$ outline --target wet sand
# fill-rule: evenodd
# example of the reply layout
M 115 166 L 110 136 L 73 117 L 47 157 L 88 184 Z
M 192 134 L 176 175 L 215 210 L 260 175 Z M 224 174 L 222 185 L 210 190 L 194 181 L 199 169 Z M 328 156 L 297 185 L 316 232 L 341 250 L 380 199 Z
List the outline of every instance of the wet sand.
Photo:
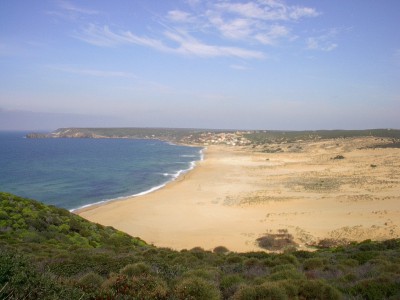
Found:
M 165 187 L 150 194 L 86 208 L 76 212 L 83 217 L 100 224 L 112 226 L 157 246 L 181 250 L 199 246 L 210 251 L 217 246 L 224 246 L 234 252 L 261 251 L 255 240 L 267 233 L 275 233 L 285 228 L 294 238 L 300 250 L 325 239 L 360 241 L 367 239 L 379 240 L 400 237 L 400 149 L 359 149 L 382 141 L 375 138 L 351 138 L 299 143 L 286 148 L 284 153 L 260 153 L 250 149 L 225 146 L 209 146 L 205 152 L 205 159 L 197 164 L 196 168 Z M 341 154 L 345 159 L 332 159 Z

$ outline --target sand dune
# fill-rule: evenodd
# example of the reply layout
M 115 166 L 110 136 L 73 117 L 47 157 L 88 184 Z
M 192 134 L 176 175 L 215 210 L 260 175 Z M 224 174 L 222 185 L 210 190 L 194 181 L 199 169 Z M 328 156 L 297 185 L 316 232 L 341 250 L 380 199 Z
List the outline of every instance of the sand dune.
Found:
M 383 239 L 400 237 L 400 149 L 358 149 L 378 142 L 374 137 L 298 143 L 295 148 L 285 149 L 293 152 L 275 153 L 259 153 L 249 149 L 224 146 L 211 146 L 206 149 L 204 161 L 199 162 L 196 168 L 162 189 L 146 195 L 88 208 L 77 213 L 92 221 L 112 226 L 157 246 L 179 249 L 188 249 L 199 246 L 209 250 L 222 245 L 233 251 L 260 251 L 255 240 L 266 233 L 275 233 L 282 229 L 287 229 L 302 250 L 324 239 L 346 240 Z M 332 159 L 341 154 L 345 159 Z

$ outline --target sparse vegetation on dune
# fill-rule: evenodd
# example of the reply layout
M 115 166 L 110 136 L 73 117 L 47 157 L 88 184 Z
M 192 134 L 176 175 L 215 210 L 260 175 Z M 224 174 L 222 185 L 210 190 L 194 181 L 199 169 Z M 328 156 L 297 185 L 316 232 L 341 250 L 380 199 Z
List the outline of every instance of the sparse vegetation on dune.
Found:
M 252 252 L 248 253 L 234 253 L 222 246 L 216 247 L 213 252 L 198 247 L 191 250 L 174 251 L 170 249 L 153 247 L 138 238 L 134 238 L 112 228 L 94 224 L 64 210 L 5 193 L 0 193 L 0 299 L 7 299 L 288 299 L 398 299 L 400 295 L 400 239 L 377 242 L 368 240 L 361 243 L 322 249 L 315 252 L 296 251 L 290 247 L 283 253 Z M 260 241 L 273 246 L 277 240 L 291 241 L 289 233 L 283 231 Z M 328 247 L 335 243 L 327 243 L 321 246 Z

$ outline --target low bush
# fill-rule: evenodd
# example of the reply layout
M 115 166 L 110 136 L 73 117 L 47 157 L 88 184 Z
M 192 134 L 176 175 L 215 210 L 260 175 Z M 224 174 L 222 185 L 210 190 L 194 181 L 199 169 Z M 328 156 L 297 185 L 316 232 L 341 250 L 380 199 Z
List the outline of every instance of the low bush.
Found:
M 220 289 L 222 293 L 223 299 L 227 299 L 233 296 L 233 295 L 242 284 L 243 284 L 244 280 L 241 276 L 240 276 L 236 274 L 234 275 L 228 275 L 221 278 L 220 285 Z
M 225 254 L 230 252 L 229 249 L 223 246 L 218 246 L 214 248 L 213 251 L 214 253 L 219 254 Z
M 320 269 L 324 267 L 325 263 L 324 264 L 324 259 L 320 258 L 308 258 L 310 259 L 306 259 L 303 263 L 303 266 L 304 270 L 311 270 Z
M 176 284 L 174 291 L 178 299 L 199 300 L 216 300 L 222 298 L 219 289 L 212 283 L 202 278 L 195 276 L 191 276 L 193 277 L 188 277 L 183 279 Z
M 261 285 L 257 285 L 253 286 L 248 285 L 240 287 L 233 297 L 234 300 L 251 300 L 256 299 L 271 300 L 284 300 L 289 299 L 285 289 L 279 285 L 275 283 L 268 283 L 268 282 Z
M 365 279 L 358 282 L 350 289 L 350 294 L 360 296 L 364 299 L 400 299 L 400 276 L 388 276 L 382 275 L 382 276 L 374 278 Z
M 299 282 L 299 295 L 298 295 L 300 299 L 305 299 L 326 300 L 337 300 L 342 299 L 342 296 L 338 289 L 333 287 L 327 283 L 321 280 L 306 280 Z
M 139 263 L 131 264 L 126 265 L 123 269 L 120 270 L 120 273 L 129 277 L 137 276 L 141 275 L 150 274 L 151 272 L 151 268 L 146 263 L 140 262 Z
M 79 279 L 77 283 L 79 287 L 83 289 L 86 292 L 92 293 L 97 291 L 100 287 L 105 279 L 96 273 L 92 272 L 89 272 L 84 275 L 80 278 Z

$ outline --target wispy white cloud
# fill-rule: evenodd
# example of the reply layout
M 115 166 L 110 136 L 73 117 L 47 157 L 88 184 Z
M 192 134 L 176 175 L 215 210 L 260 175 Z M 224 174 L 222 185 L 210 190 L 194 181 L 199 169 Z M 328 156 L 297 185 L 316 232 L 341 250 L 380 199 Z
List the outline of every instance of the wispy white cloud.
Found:
M 265 49 L 261 47 L 278 45 L 282 41 L 292 42 L 296 36 L 292 33 L 291 24 L 299 22 L 302 18 L 312 18 L 321 14 L 315 9 L 310 7 L 290 5 L 281 0 L 253 0 L 243 3 L 224 0 L 214 1 L 185 0 L 187 9 L 183 8 L 169 10 L 162 16 L 155 16 L 157 23 L 153 27 L 150 35 L 142 34 L 129 30 L 116 30 L 107 25 L 101 26 L 89 24 L 73 36 L 90 44 L 103 47 L 112 47 L 133 44 L 151 48 L 166 53 L 171 53 L 189 56 L 208 57 L 234 57 L 244 59 L 261 59 L 266 58 Z M 90 14 L 96 12 L 77 7 L 63 0 L 60 5 L 67 11 Z M 310 47 L 321 47 L 322 41 L 315 38 L 308 43 Z
M 265 0 L 251 1 L 243 3 L 222 0 L 217 2 L 209 1 L 205 1 L 207 7 L 197 11 L 196 16 L 180 10 L 178 14 L 176 10 L 168 12 L 169 20 L 182 28 L 187 19 L 186 29 L 189 30 L 193 29 L 193 24 L 207 32 L 216 33 L 226 39 L 237 41 L 249 41 L 253 43 L 259 43 L 263 45 L 276 45 L 280 40 L 285 39 L 291 41 L 295 39 L 291 32 L 290 26 L 293 22 L 297 22 L 304 18 L 318 17 L 321 14 L 316 9 L 309 7 L 288 5 L 284 2 L 279 0 Z
M 286 5 L 285 2 L 278 0 L 262 0 L 260 1 L 252 1 L 245 3 L 236 3 L 225 1 L 216 4 L 215 7 L 219 10 L 226 12 L 232 13 L 249 18 L 264 20 L 269 21 L 281 21 L 298 20 L 302 18 L 311 17 L 317 17 L 320 13 L 313 8 L 301 6 Z
M 193 20 L 193 16 L 189 13 L 184 11 L 178 10 L 172 10 L 168 12 L 167 17 L 170 20 L 174 22 L 190 22 Z
M 58 3 L 60 8 L 66 11 L 68 11 L 74 13 L 84 14 L 91 15 L 95 15 L 99 14 L 99 12 L 95 10 L 80 7 L 68 1 L 63 0 L 59 0 Z
M 245 71 L 251 69 L 247 66 L 238 64 L 233 64 L 229 66 L 231 67 L 229 68 L 235 69 L 233 70 Z
M 59 0 L 54 2 L 57 7 L 53 10 L 47 11 L 46 14 L 57 17 L 57 18 L 70 21 L 76 22 L 76 21 L 92 17 L 100 14 L 100 12 L 96 10 L 91 9 L 82 7 L 75 4 L 70 1 L 64 0 Z
M 80 34 L 74 36 L 93 45 L 110 47 L 125 44 L 134 44 L 148 47 L 163 52 L 179 54 L 191 56 L 208 57 L 218 57 L 225 56 L 229 57 L 250 58 L 260 59 L 264 58 L 264 54 L 259 51 L 248 50 L 243 48 L 213 45 L 208 44 L 200 41 L 187 33 L 183 31 L 177 31 L 167 30 L 163 32 L 163 38 L 165 38 L 170 42 L 174 42 L 177 46 L 173 47 L 164 43 L 161 39 L 150 38 L 136 35 L 129 31 L 117 33 L 113 32 L 108 26 L 101 27 L 91 24 Z
M 49 66 L 50 69 L 68 73 L 78 74 L 86 76 L 103 77 L 135 77 L 134 74 L 126 72 L 118 71 L 110 71 L 91 69 L 87 69 L 79 68 L 68 66 Z
M 306 43 L 306 48 L 310 50 L 326 51 L 327 52 L 331 51 L 337 48 L 338 44 L 334 41 L 339 31 L 338 29 L 334 28 L 322 34 L 315 36 L 307 38 Z

